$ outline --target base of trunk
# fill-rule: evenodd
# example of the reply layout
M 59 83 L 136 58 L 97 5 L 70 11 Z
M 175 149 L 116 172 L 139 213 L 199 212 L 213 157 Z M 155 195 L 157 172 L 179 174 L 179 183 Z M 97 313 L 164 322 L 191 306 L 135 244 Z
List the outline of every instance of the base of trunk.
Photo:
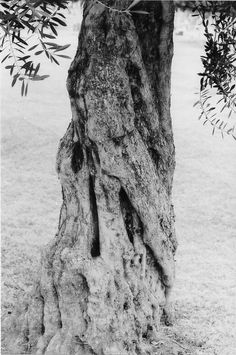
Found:
M 156 339 L 159 331 L 161 317 L 165 303 L 164 289 L 160 281 L 156 278 L 155 265 L 150 254 L 146 258 L 148 264 L 149 272 L 143 273 L 143 255 L 132 252 L 123 255 L 122 265 L 111 265 L 100 257 L 85 261 L 79 250 L 65 248 L 58 259 L 54 257 L 54 272 L 50 263 L 49 255 L 54 250 L 55 244 L 43 259 L 41 283 L 36 289 L 29 305 L 25 307 L 25 312 L 21 314 L 21 320 L 22 326 L 19 337 L 10 350 L 14 351 L 29 351 L 38 355 L 63 355 L 67 354 L 76 355 L 121 355 L 153 354 L 151 341 Z M 60 279 L 60 285 L 56 285 L 52 282 L 52 275 L 55 271 L 56 263 L 60 271 L 63 264 L 63 270 Z

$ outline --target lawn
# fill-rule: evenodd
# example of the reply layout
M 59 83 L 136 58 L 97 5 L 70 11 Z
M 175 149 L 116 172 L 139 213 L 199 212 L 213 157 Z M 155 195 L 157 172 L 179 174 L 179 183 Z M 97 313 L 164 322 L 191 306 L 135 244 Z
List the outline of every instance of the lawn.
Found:
M 202 42 L 194 33 L 181 36 L 175 35 L 175 53 L 173 63 L 172 94 L 172 112 L 177 161 L 173 195 L 176 214 L 176 227 L 179 244 L 176 260 L 176 281 L 172 299 L 174 314 L 174 326 L 165 330 L 170 336 L 183 345 L 183 353 L 202 355 L 236 355 L 236 221 L 235 215 L 236 207 L 236 163 L 235 159 L 236 143 L 230 136 L 223 139 L 217 134 L 212 137 L 210 128 L 198 121 L 199 111 L 192 106 L 197 99 L 198 79 L 196 74 L 200 69 L 200 56 L 202 49 Z M 45 81 L 31 84 L 27 98 L 20 98 L 20 87 L 11 88 L 8 74 L 2 71 L 2 124 L 2 303 L 3 320 L 13 310 L 14 306 L 29 288 L 36 273 L 41 249 L 56 233 L 61 197 L 60 185 L 55 170 L 55 158 L 59 139 L 65 131 L 71 117 L 70 107 L 65 84 L 69 60 L 64 60 L 59 67 L 43 61 L 43 71 L 51 77 Z M 71 12 L 69 28 L 61 30 L 59 42 L 72 44 L 68 53 L 73 56 L 77 45 L 76 16 Z

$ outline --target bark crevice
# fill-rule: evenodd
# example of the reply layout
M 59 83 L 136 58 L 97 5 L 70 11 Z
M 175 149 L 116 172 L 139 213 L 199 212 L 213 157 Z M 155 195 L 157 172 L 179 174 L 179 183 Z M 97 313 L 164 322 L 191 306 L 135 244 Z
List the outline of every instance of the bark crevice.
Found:
M 91 220 L 92 226 L 92 230 L 93 228 L 91 239 L 91 253 L 92 257 L 96 257 L 100 255 L 100 245 L 99 226 L 98 212 L 97 207 L 96 196 L 94 188 L 94 177 L 90 175 L 89 178 L 89 184 L 90 204 L 91 214 L 92 222 Z
M 73 144 L 72 152 L 71 165 L 71 167 L 72 169 L 75 174 L 81 169 L 84 159 L 83 149 L 81 143 L 78 141 Z
M 143 233 L 143 226 L 141 221 L 136 211 L 132 205 L 124 189 L 121 187 L 119 194 L 121 211 L 123 218 L 128 237 L 130 241 L 133 246 L 135 245 L 135 241 L 134 238 L 138 233 L 141 237 Z

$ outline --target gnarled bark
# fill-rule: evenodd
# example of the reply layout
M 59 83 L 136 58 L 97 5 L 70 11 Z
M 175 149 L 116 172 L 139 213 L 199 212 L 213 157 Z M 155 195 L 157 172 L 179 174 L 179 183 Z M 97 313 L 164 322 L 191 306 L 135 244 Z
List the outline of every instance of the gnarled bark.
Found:
M 135 354 L 148 353 L 149 340 L 158 330 L 163 309 L 174 281 L 174 257 L 176 242 L 171 194 L 174 165 L 174 148 L 170 112 L 170 79 L 172 52 L 173 2 L 141 1 L 135 10 L 149 11 L 149 14 L 134 13 L 130 15 L 112 10 L 96 1 L 89 1 L 85 3 L 84 16 L 79 38 L 78 50 L 69 71 L 67 85 L 72 107 L 72 121 L 60 142 L 57 159 L 57 168 L 62 188 L 63 201 L 57 234 L 43 256 L 39 281 L 36 291 L 25 317 L 25 343 L 39 354 L 72 355 L 90 355 Z M 116 9 L 126 8 L 132 1 L 119 1 L 103 0 L 104 4 Z

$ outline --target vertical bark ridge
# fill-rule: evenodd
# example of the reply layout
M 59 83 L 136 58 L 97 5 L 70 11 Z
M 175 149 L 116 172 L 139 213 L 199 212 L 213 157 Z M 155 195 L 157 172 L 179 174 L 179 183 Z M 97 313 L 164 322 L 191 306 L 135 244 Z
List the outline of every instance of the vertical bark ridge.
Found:
M 140 3 L 139 8 L 148 11 L 152 14 L 141 19 L 141 15 L 135 16 L 134 21 L 141 49 L 142 57 L 151 86 L 156 108 L 159 115 L 159 122 L 162 134 L 158 133 L 151 138 L 155 146 L 156 151 L 159 152 L 161 158 L 159 166 L 159 170 L 168 191 L 171 195 L 171 188 L 173 179 L 173 175 L 175 163 L 172 127 L 170 113 L 170 91 L 171 65 L 173 53 L 173 40 L 172 36 L 173 30 L 174 5 L 172 1 L 161 1 L 157 4 L 151 1 Z

